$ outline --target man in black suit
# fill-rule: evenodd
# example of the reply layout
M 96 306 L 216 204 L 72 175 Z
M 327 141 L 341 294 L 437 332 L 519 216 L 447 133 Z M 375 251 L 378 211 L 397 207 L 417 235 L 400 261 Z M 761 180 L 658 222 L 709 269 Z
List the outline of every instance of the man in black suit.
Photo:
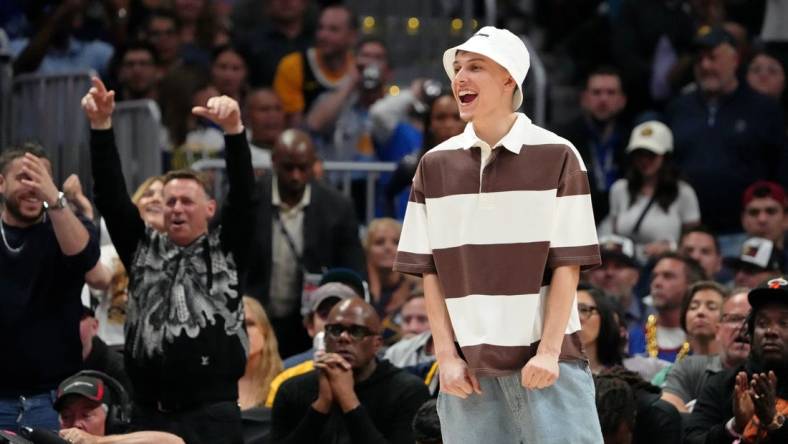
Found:
M 307 274 L 321 274 L 326 268 L 346 267 L 361 273 L 366 267 L 358 233 L 358 224 L 351 201 L 337 191 L 313 180 L 313 168 L 316 158 L 314 146 L 309 136 L 303 131 L 291 129 L 282 133 L 273 148 L 272 158 L 274 175 L 263 180 L 261 194 L 262 202 L 271 202 L 260 206 L 258 231 L 255 236 L 252 260 L 247 279 L 247 294 L 259 299 L 267 311 L 279 340 L 280 352 L 284 358 L 310 347 L 309 338 L 304 330 L 300 314 L 302 288 Z

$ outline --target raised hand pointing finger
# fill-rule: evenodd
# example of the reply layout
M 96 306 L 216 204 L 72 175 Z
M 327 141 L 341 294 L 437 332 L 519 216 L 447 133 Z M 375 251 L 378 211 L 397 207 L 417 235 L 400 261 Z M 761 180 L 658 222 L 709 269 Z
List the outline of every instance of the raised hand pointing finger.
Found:
M 226 134 L 238 134 L 243 131 L 239 106 L 235 100 L 227 96 L 211 97 L 205 107 L 197 106 L 192 109 L 192 113 L 196 115 L 207 119 L 215 123 L 221 127 Z

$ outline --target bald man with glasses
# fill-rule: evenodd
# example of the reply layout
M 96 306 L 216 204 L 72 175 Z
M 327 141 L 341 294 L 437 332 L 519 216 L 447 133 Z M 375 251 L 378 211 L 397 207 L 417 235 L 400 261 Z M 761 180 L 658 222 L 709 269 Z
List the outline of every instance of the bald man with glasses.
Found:
M 429 397 L 427 389 L 421 380 L 384 360 L 377 360 L 376 355 L 382 344 L 380 320 L 373 307 L 358 297 L 341 301 L 330 312 L 325 328 L 326 353 L 315 361 L 315 370 L 287 380 L 279 390 L 273 405 L 272 418 L 272 443 L 319 443 L 338 442 L 367 443 L 379 442 L 398 443 L 414 443 L 411 424 L 416 411 Z

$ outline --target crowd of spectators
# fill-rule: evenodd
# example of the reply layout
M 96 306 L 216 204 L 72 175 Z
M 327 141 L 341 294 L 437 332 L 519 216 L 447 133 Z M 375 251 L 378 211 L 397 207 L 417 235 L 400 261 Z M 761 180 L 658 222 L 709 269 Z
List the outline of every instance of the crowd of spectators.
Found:
M 84 193 L 76 175 L 58 186 L 43 149 L 30 143 L 1 150 L 0 331 L 0 430 L 47 429 L 74 443 L 95 443 L 110 433 L 120 442 L 293 442 L 441 442 L 435 402 L 439 372 L 420 279 L 393 270 L 410 182 L 424 152 L 464 130 L 456 103 L 445 79 L 416 78 L 392 94 L 395 70 L 388 41 L 362 25 L 356 12 L 339 0 L 9 0 L 0 7 L 0 52 L 10 52 L 14 74 L 59 74 L 91 69 L 98 75 L 82 104 L 91 126 L 92 193 Z M 542 51 L 555 65 L 555 81 L 578 88 L 577 114 L 551 117 L 552 129 L 573 144 L 587 167 L 603 265 L 583 273 L 577 295 L 583 349 L 595 376 L 597 409 L 605 443 L 675 443 L 786 442 L 788 406 L 788 247 L 788 141 L 786 70 L 788 54 L 788 8 L 772 0 L 585 0 L 577 2 L 534 0 L 532 23 L 544 36 Z M 128 196 L 110 122 L 116 101 L 151 99 L 161 108 L 161 147 L 135 147 L 162 151 L 166 167 Z M 375 194 L 374 220 L 363 224 L 369 190 L 362 174 L 351 175 L 347 196 L 338 190 L 340 179 L 321 168 L 324 161 L 397 163 L 396 172 L 381 175 Z M 226 159 L 228 183 L 214 191 L 207 177 L 186 169 L 202 157 Z

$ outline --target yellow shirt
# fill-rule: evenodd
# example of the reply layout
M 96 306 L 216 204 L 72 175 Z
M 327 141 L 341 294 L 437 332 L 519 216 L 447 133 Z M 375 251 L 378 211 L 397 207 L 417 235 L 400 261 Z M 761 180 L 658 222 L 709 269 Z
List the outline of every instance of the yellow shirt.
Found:
M 304 82 L 304 58 L 301 52 L 293 52 L 282 58 L 276 70 L 273 85 L 274 90 L 282 102 L 283 110 L 289 114 L 305 111 Z M 323 65 L 318 50 L 310 47 L 306 52 L 310 69 L 319 84 L 328 89 L 334 89 L 344 77 L 353 60 L 352 55 L 348 54 L 347 63 L 340 71 L 331 71 Z
M 314 370 L 314 360 L 309 360 L 285 370 L 276 376 L 271 383 L 267 398 L 265 404 L 266 407 L 271 408 L 273 407 L 274 400 L 280 386 L 289 379 L 306 373 Z

